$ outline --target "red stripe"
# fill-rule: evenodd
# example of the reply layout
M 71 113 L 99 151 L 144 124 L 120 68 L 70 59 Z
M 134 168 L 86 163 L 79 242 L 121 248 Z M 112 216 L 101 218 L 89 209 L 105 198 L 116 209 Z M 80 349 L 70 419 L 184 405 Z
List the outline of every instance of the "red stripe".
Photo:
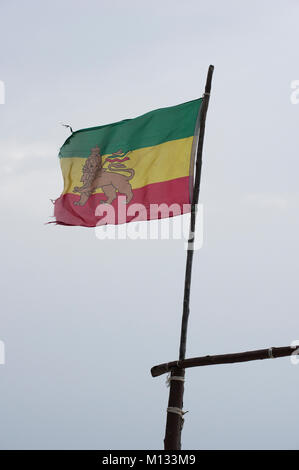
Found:
M 56 218 L 56 223 L 66 225 L 77 225 L 81 226 L 92 227 L 109 223 L 116 224 L 133 221 L 137 215 L 139 220 L 143 220 L 158 219 L 190 212 L 189 185 L 189 177 L 184 177 L 171 180 L 166 182 L 150 184 L 144 187 L 133 190 L 133 198 L 129 204 L 125 204 L 117 201 L 124 200 L 124 195 L 117 193 L 119 197 L 112 202 L 116 217 L 107 219 L 107 215 L 110 205 L 104 205 L 99 203 L 107 199 L 103 193 L 91 195 L 84 206 L 77 206 L 73 204 L 80 199 L 79 195 L 68 193 L 61 196 L 55 201 L 54 215 Z M 158 213 L 152 205 L 160 205 L 161 203 L 167 205 Z M 145 208 L 140 211 L 134 204 L 142 204 Z M 169 213 L 168 207 L 175 203 L 174 211 Z M 102 216 L 95 215 L 97 206 L 101 212 Z M 117 210 L 120 206 L 120 211 Z

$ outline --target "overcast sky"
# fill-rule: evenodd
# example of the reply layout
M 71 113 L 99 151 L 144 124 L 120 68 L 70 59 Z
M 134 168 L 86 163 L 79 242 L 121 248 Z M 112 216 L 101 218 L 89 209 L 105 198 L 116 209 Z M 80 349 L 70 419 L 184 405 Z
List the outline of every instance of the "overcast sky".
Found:
M 204 247 L 195 253 L 187 357 L 287 345 L 299 339 L 298 300 L 298 241 L 299 237 L 298 144 L 299 105 L 291 104 L 291 81 L 299 80 L 298 57 L 298 34 L 299 5 L 297 0 L 256 1 L 218 0 L 87 1 L 53 0 L 47 2 L 0 0 L 0 78 L 6 85 L 6 103 L 0 105 L 0 133 L 2 286 L 0 336 L 6 347 L 6 364 L 0 366 L 0 448 L 8 449 L 162 449 L 168 396 L 164 376 L 153 379 L 149 373 L 152 365 L 177 359 L 182 307 L 185 260 L 184 241 L 99 241 L 93 229 L 45 225 L 54 211 L 50 198 L 57 198 L 63 189 L 57 152 L 70 133 L 58 123 L 65 122 L 78 129 L 137 116 L 155 108 L 174 105 L 201 96 L 209 63 L 216 65 L 207 123 L 201 193 L 204 210 Z M 252 363 L 191 369 L 186 374 L 184 409 L 188 410 L 183 431 L 184 449 L 298 449 L 299 367 L 286 358 Z

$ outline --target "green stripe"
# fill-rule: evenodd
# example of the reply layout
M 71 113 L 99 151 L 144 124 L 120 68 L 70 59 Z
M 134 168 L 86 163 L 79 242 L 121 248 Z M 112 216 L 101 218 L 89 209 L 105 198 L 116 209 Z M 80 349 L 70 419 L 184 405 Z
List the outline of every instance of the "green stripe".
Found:
M 120 149 L 124 152 L 141 148 L 158 145 L 168 141 L 190 137 L 194 134 L 196 120 L 202 99 L 198 99 L 175 106 L 152 111 L 134 119 L 123 120 L 112 124 L 84 129 L 79 130 L 73 133 L 65 142 L 60 150 L 59 158 L 73 157 L 88 158 L 91 147 L 99 146 L 102 154 L 107 154 L 115 152 Z

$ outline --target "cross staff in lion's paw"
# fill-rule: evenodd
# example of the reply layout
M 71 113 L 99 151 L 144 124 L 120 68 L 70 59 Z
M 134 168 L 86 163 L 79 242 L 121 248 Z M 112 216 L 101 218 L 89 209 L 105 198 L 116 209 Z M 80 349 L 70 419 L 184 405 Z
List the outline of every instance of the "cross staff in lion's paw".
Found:
M 126 195 L 126 203 L 130 202 L 133 196 L 132 188 L 129 182 L 135 175 L 135 171 L 130 168 L 126 168 L 122 162 L 129 159 L 127 156 L 129 152 L 125 154 L 121 149 L 107 157 L 103 163 L 99 147 L 97 146 L 93 148 L 82 169 L 82 175 L 80 181 L 84 184 L 80 187 L 76 186 L 73 191 L 80 193 L 80 200 L 74 202 L 74 205 L 84 206 L 93 192 L 97 189 L 101 188 L 107 197 L 107 201 L 101 201 L 102 203 L 111 204 L 114 199 L 116 199 L 117 195 L 116 191 Z M 103 166 L 106 162 L 110 162 L 107 169 L 103 168 Z M 128 176 L 115 171 L 129 172 Z M 118 155 L 120 159 L 116 158 Z

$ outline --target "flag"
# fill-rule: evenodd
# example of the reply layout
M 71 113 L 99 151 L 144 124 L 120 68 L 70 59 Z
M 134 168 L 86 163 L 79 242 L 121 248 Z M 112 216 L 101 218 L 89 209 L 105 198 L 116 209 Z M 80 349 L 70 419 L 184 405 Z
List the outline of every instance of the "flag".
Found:
M 191 208 L 194 173 L 194 164 L 199 128 L 199 115 L 202 99 L 198 99 L 178 105 L 152 111 L 134 119 L 128 119 L 111 124 L 83 129 L 73 132 L 60 149 L 59 156 L 64 183 L 63 194 L 55 200 L 54 215 L 57 224 L 85 226 L 90 227 L 109 223 L 116 224 L 138 220 L 147 220 L 173 216 L 188 212 Z

